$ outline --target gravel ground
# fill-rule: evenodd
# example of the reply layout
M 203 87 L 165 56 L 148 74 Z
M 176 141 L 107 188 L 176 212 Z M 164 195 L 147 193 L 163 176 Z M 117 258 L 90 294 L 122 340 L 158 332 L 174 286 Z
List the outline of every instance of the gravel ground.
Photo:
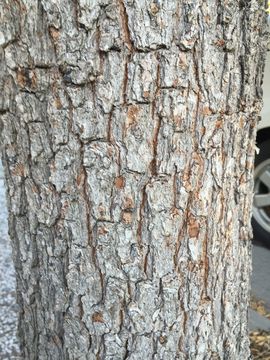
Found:
M 18 343 L 16 336 L 17 320 L 17 309 L 15 297 L 15 277 L 14 268 L 11 259 L 12 255 L 11 248 L 8 236 L 7 215 L 3 175 L 3 171 L 0 162 L 0 360 L 14 359 L 18 359 L 19 350 Z

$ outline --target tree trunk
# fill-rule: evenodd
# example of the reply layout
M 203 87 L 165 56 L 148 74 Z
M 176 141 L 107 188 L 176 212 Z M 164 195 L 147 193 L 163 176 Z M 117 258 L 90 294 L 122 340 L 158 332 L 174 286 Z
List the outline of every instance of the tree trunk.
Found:
M 242 1 L 213 1 L 165 0 L 149 2 L 144 0 L 70 0 L 64 1 L 42 0 L 2 0 L 0 42 L 2 49 L 0 114 L 3 161 L 5 166 L 9 215 L 9 227 L 17 276 L 18 301 L 20 308 L 19 334 L 24 359 L 134 359 L 212 359 L 247 359 L 249 355 L 247 308 L 249 296 L 251 260 L 250 221 L 256 125 L 261 104 L 261 83 L 264 60 L 264 11 L 258 0 Z

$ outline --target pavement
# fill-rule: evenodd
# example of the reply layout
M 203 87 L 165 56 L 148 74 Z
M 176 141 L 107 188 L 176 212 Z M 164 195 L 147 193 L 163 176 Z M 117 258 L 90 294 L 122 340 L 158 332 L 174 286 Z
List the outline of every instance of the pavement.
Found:
M 16 305 L 15 294 L 16 283 L 14 269 L 12 262 L 12 253 L 8 233 L 7 215 L 4 184 L 3 169 L 0 162 L 0 360 L 19 359 L 19 348 L 16 336 L 17 320 L 17 315 L 18 309 Z M 263 303 L 267 313 L 270 313 L 270 250 L 265 248 L 258 240 L 253 247 L 253 264 L 252 287 L 252 297 L 259 302 Z M 270 330 L 270 321 L 267 317 L 262 315 L 257 311 L 249 309 L 249 325 L 251 331 L 258 330 Z
M 18 359 L 19 349 L 18 342 L 16 337 L 17 319 L 17 314 L 18 310 L 16 305 L 15 294 L 16 283 L 14 269 L 12 261 L 12 253 L 8 233 L 7 214 L 3 173 L 2 167 L 0 165 L 0 359 L 3 360 Z
M 258 302 L 262 303 L 266 313 L 270 315 L 270 249 L 265 248 L 261 242 L 255 241 L 253 248 L 253 271 L 251 283 L 251 292 L 252 298 L 256 299 Z M 250 309 L 249 318 L 249 325 L 251 330 L 256 330 L 260 329 L 270 331 L 270 321 L 267 317 L 262 315 L 256 311 Z

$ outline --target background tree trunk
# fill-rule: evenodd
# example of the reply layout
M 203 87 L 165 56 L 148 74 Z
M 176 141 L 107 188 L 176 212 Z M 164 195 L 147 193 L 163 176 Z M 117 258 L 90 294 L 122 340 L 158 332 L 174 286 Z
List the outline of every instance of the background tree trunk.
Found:
M 261 82 L 264 59 L 263 36 L 264 12 L 260 1 L 213 1 L 164 0 L 151 2 L 143 0 L 70 0 L 64 1 L 42 0 L 1 0 L 1 96 L 0 101 L 2 146 L 8 197 L 10 235 L 12 239 L 20 310 L 19 332 L 24 359 L 212 359 L 247 359 L 249 355 L 247 316 L 250 268 L 250 216 L 253 181 L 252 175 L 257 119 L 261 104 Z

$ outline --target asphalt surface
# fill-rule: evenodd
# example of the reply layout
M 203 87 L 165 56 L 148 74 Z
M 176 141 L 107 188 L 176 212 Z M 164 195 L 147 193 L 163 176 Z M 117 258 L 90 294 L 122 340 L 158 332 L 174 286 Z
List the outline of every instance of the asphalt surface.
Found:
M 19 359 L 19 351 L 18 342 L 16 337 L 17 317 L 17 309 L 15 297 L 15 276 L 12 261 L 12 253 L 8 234 L 7 215 L 3 174 L 3 170 L 0 162 L 0 360 Z M 252 296 L 258 300 L 263 302 L 266 310 L 270 313 L 270 250 L 266 249 L 263 245 L 258 242 L 253 245 L 253 265 L 252 288 Z M 270 320 L 265 316 L 260 315 L 257 311 L 250 310 L 249 315 L 249 326 L 252 331 L 259 329 L 270 330 Z
M 267 313 L 270 314 L 270 250 L 264 247 L 263 244 L 258 241 L 256 241 L 253 247 L 253 270 L 251 286 L 251 292 L 252 296 L 258 300 L 258 302 L 262 302 Z M 249 320 L 250 329 L 253 330 L 261 329 L 266 330 L 270 330 L 270 320 L 254 311 L 250 309 Z

